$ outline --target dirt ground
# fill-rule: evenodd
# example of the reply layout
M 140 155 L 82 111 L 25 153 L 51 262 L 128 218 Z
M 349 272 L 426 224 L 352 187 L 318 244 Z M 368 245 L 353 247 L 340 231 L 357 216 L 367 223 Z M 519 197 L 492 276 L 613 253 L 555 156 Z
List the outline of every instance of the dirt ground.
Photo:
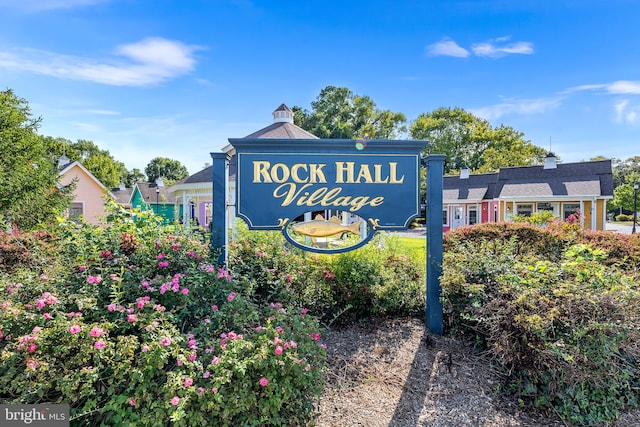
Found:
M 392 427 L 459 427 L 463 426 L 502 427 L 520 426 L 541 427 L 568 426 L 559 418 L 529 411 L 520 407 L 515 399 L 494 392 L 501 381 L 482 356 L 474 353 L 470 346 L 459 340 L 426 333 L 423 321 L 416 319 L 395 319 L 375 320 L 369 324 L 334 330 L 329 333 L 326 339 L 330 367 L 325 376 L 327 382 L 320 404 L 320 416 L 316 421 L 317 427 L 375 427 L 379 426 Z M 640 410 L 635 410 L 621 417 L 612 427 L 640 426 Z

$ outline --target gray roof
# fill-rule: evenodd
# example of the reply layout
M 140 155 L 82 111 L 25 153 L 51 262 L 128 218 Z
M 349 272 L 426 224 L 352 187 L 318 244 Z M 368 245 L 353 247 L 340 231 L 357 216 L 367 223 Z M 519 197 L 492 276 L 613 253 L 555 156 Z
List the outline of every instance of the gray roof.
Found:
M 559 163 L 555 169 L 545 169 L 541 166 L 503 168 L 499 170 L 496 191 L 500 198 L 520 197 L 527 196 L 531 197 L 572 196 L 613 196 L 613 182 L 611 160 L 573 163 Z
M 493 198 L 493 192 L 497 178 L 497 173 L 490 173 L 488 174 L 479 174 L 469 175 L 467 179 L 462 179 L 458 176 L 445 176 L 443 180 L 443 201 L 446 202 L 456 201 L 477 202 L 487 199 Z
M 533 166 L 501 168 L 498 173 L 470 175 L 468 179 L 462 179 L 458 176 L 445 176 L 443 180 L 443 203 L 464 202 L 475 202 L 500 198 L 525 198 L 566 197 L 605 197 L 613 195 L 613 182 L 611 160 L 571 163 L 559 163 L 556 168 L 546 169 L 542 166 Z
M 277 139 L 319 139 L 318 137 L 295 125 L 296 124 L 285 122 L 276 122 L 245 137 L 246 138 Z
M 139 190 L 143 199 L 147 203 L 155 204 L 157 199 L 159 204 L 175 204 L 175 194 L 168 192 L 168 186 L 164 185 L 159 187 L 156 183 L 135 183 Z M 156 189 L 160 190 L 157 194 Z
M 111 192 L 114 196 L 116 202 L 122 205 L 126 205 L 130 204 L 131 200 L 131 196 L 133 192 L 133 188 L 127 188 L 121 189 L 118 187 L 111 189 Z

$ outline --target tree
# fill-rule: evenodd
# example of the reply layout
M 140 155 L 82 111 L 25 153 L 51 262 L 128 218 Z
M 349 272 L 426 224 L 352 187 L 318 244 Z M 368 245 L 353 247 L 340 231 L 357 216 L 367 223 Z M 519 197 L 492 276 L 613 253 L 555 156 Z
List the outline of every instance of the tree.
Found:
M 69 140 L 62 138 L 45 137 L 47 148 L 54 158 L 57 159 L 63 155 L 67 156 L 71 161 L 79 161 L 88 170 L 104 185 L 109 188 L 114 188 L 127 181 L 129 172 L 123 163 L 115 160 L 108 150 L 100 149 L 94 142 L 86 140 L 79 140 L 75 143 Z
M 189 175 L 186 167 L 176 160 L 162 157 L 156 157 L 150 161 L 150 162 L 145 168 L 145 172 L 149 181 L 153 183 L 156 179 L 161 177 L 169 183 L 181 180 L 185 178 Z
M 496 171 L 501 167 L 514 166 L 524 166 L 542 163 L 547 151 L 524 140 L 524 134 L 504 125 L 494 129 L 486 120 L 479 118 L 460 108 L 449 108 L 441 107 L 428 114 L 424 113 L 419 115 L 410 128 L 411 138 L 428 140 L 429 144 L 425 150 L 425 154 L 446 154 L 444 172 L 447 173 L 467 167 L 476 172 L 483 172 Z
M 633 156 L 623 161 L 614 161 L 613 171 L 614 188 L 618 187 L 626 182 L 626 178 L 633 173 L 640 174 L 640 155 L 636 155 L 638 156 Z
M 127 173 L 127 177 L 124 181 L 126 187 L 134 187 L 132 186 L 139 182 L 144 182 L 146 181 L 146 177 L 144 173 L 137 168 L 133 168 L 132 170 Z
M 633 183 L 636 182 L 640 183 L 640 173 L 636 172 L 630 172 L 624 179 L 624 183 L 615 188 L 613 200 L 608 204 L 608 209 L 617 209 L 621 208 L 627 211 L 633 211 L 634 205 L 634 196 Z
M 311 103 L 312 111 L 303 110 L 299 105 L 292 108 L 295 124 L 321 138 L 342 139 L 357 139 L 361 138 L 378 139 L 397 139 L 406 129 L 406 118 L 404 114 L 378 109 L 372 99 L 367 96 L 356 95 L 346 87 L 326 86 L 320 93 L 316 100 Z
M 57 167 L 46 148 L 44 139 L 36 133 L 41 119 L 32 117 L 28 103 L 14 94 L 12 90 L 0 91 L 0 184 L 0 221 L 5 225 L 14 224 L 21 228 L 32 229 L 45 224 L 55 223 L 56 215 L 61 215 L 69 206 L 74 185 L 63 187 L 59 185 Z

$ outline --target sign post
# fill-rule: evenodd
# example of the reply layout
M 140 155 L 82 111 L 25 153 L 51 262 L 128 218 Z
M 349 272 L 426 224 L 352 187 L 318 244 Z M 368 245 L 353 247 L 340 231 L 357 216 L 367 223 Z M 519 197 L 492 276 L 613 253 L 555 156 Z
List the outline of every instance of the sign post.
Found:
M 302 139 L 229 138 L 236 152 L 236 215 L 244 220 L 250 230 L 280 230 L 291 244 L 308 251 L 326 253 L 344 252 L 363 246 L 380 230 L 403 230 L 408 228 L 414 218 L 420 215 L 420 173 L 421 151 L 426 147 L 427 141 Z M 426 211 L 427 240 L 426 244 L 427 260 L 426 268 L 427 278 L 426 306 L 427 326 L 432 333 L 443 333 L 443 312 L 440 300 L 440 277 L 442 270 L 442 203 L 444 155 L 429 155 L 426 159 L 427 184 Z M 214 248 L 222 248 L 220 259 L 224 261 L 227 229 L 225 221 L 227 160 L 225 153 L 213 154 L 213 198 L 212 243 Z
M 440 299 L 441 295 L 440 278 L 442 273 L 443 251 L 442 225 L 443 197 L 443 171 L 445 155 L 428 155 L 426 159 L 426 237 L 426 316 L 427 328 L 433 333 L 443 335 L 443 307 Z
M 223 266 L 226 262 L 226 252 L 228 228 L 226 211 L 227 205 L 227 191 L 228 159 L 226 153 L 211 153 L 212 161 L 212 180 L 213 184 L 212 207 L 211 229 L 212 249 L 221 251 L 218 258 L 218 264 Z

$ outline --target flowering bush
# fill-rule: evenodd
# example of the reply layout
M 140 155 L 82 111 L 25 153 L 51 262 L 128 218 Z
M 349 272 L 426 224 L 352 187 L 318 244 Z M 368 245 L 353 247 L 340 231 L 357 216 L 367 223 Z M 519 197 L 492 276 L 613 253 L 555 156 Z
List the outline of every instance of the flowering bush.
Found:
M 346 322 L 365 319 L 375 314 L 413 315 L 424 311 L 425 283 L 423 266 L 405 256 L 397 254 L 391 245 L 384 249 L 379 238 L 362 248 L 349 252 L 334 255 L 318 254 L 311 255 L 289 246 L 281 234 L 272 232 L 248 232 L 239 224 L 238 238 L 230 246 L 230 267 L 243 281 L 243 286 L 254 290 L 254 295 L 266 301 L 279 300 L 300 308 L 305 307 L 327 324 L 335 321 Z
M 2 277 L 0 288 L 0 399 L 9 403 L 70 403 L 72 425 L 166 425 L 172 422 L 176 425 L 275 425 L 306 424 L 316 412 L 316 402 L 322 388 L 322 373 L 326 356 L 317 319 L 301 308 L 291 308 L 286 304 L 265 302 L 243 287 L 232 272 L 214 265 L 208 247 L 183 235 L 171 235 L 152 214 L 140 212 L 127 213 L 114 208 L 108 226 L 101 229 L 84 224 L 61 223 L 49 262 L 37 268 L 20 268 Z

